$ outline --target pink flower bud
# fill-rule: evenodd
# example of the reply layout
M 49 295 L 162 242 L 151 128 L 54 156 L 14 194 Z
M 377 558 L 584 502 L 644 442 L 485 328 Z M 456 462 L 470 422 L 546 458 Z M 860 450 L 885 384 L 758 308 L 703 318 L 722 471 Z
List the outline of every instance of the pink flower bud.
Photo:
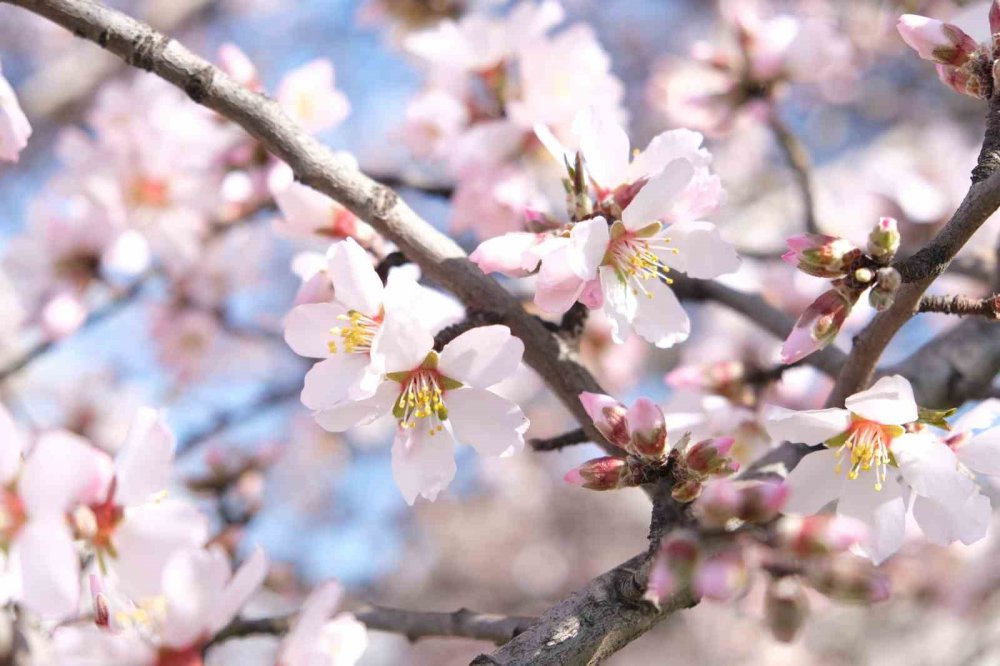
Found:
M 867 245 L 867 253 L 881 264 L 886 265 L 891 262 L 900 246 L 901 238 L 896 219 L 889 217 L 882 217 L 869 234 Z
M 579 467 L 572 470 L 565 475 L 564 480 L 571 484 L 594 490 L 609 490 L 623 487 L 628 484 L 629 471 L 625 459 L 608 456 L 589 460 Z
M 661 601 L 677 592 L 680 587 L 679 581 L 665 558 L 657 558 L 650 569 L 644 598 L 658 607 Z
M 745 486 L 741 490 L 741 505 L 738 517 L 747 522 L 760 523 L 765 523 L 773 519 L 777 516 L 789 496 L 789 487 L 781 483 L 764 482 Z
M 686 453 L 685 460 L 687 467 L 692 471 L 702 475 L 719 475 L 735 472 L 738 466 L 727 457 L 735 442 L 733 437 L 720 437 L 701 441 L 690 447 Z
M 990 7 L 989 14 L 989 23 L 991 35 L 997 35 L 1000 31 L 1000 0 L 993 0 Z
M 696 479 L 691 479 L 677 484 L 672 489 L 671 494 L 672 498 L 677 501 L 683 503 L 691 502 L 697 499 L 700 495 L 702 491 L 702 484 L 700 480 Z
M 810 275 L 826 278 L 837 278 L 843 276 L 848 265 L 860 255 L 860 251 L 855 245 L 843 238 L 819 234 L 803 234 L 786 239 L 789 249 L 782 257 L 787 263 Z
M 846 516 L 822 514 L 807 516 L 787 516 L 781 520 L 777 529 L 779 544 L 797 557 L 808 557 L 828 555 L 846 552 L 850 547 L 863 541 L 868 538 L 868 528 L 863 522 Z
M 694 506 L 694 511 L 702 525 L 712 528 L 722 528 L 731 520 L 739 516 L 743 505 L 743 498 L 741 493 L 734 482 L 724 478 L 720 478 L 712 481 L 704 487 Z
M 972 75 L 967 69 L 944 65 L 936 65 L 936 70 L 940 81 L 960 94 L 980 99 L 984 99 L 984 87 L 980 77 Z
M 921 58 L 945 65 L 962 66 L 978 47 L 976 41 L 956 26 L 918 15 L 907 14 L 899 18 L 897 28 L 904 42 L 916 51 Z
M 730 550 L 711 557 L 700 566 L 694 576 L 693 585 L 695 592 L 702 597 L 718 601 L 724 601 L 730 599 L 745 588 L 748 582 L 748 569 L 741 550 Z
M 585 409 L 597 428 L 608 440 L 612 444 L 622 449 L 627 449 L 630 441 L 630 435 L 627 420 L 627 410 L 625 406 L 608 395 L 584 392 L 580 394 L 580 399 Z
M 850 312 L 857 297 L 852 300 L 836 289 L 831 289 L 821 295 L 802 313 L 781 349 L 781 360 L 787 364 L 793 363 L 828 345 L 833 341 Z
M 665 453 L 667 442 L 667 429 L 663 412 L 657 404 L 646 398 L 639 398 L 627 411 L 626 417 L 628 429 L 631 435 L 630 449 L 633 454 L 643 457 L 653 459 L 662 458 Z
M 781 642 L 791 642 L 795 637 L 801 628 L 809 614 L 809 608 L 808 599 L 800 581 L 795 577 L 788 576 L 773 580 L 768 586 L 765 599 L 765 617 L 774 637 Z

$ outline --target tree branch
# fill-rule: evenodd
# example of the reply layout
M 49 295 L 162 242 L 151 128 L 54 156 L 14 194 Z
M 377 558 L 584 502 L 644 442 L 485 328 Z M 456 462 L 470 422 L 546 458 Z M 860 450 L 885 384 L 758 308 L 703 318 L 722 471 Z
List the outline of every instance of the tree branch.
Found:
M 917 312 L 922 313 L 936 313 L 961 316 L 981 316 L 993 320 L 1000 320 L 1000 295 L 995 295 L 981 299 L 965 296 L 925 296 L 921 298 Z
M 566 432 L 560 435 L 549 438 L 539 438 L 531 439 L 529 444 L 534 451 L 555 451 L 560 450 L 565 447 L 582 443 L 589 441 L 586 434 L 582 428 Z
M 810 233 L 821 233 L 815 214 L 815 204 L 811 176 L 812 167 L 808 151 L 801 140 L 779 116 L 776 109 L 771 109 L 768 115 L 768 124 L 793 173 L 795 184 L 799 192 L 803 209 L 803 222 L 805 230 Z
M 242 87 L 210 63 L 141 22 L 92 0 L 0 0 L 30 10 L 105 48 L 135 67 L 150 71 L 186 92 L 195 101 L 240 125 L 273 154 L 290 165 L 298 180 L 339 202 L 392 241 L 433 280 L 451 290 L 465 305 L 496 313 L 525 344 L 525 361 L 534 368 L 584 427 L 593 441 L 607 445 L 588 418 L 577 397 L 581 391 L 602 392 L 594 377 L 579 364 L 569 346 L 529 315 L 502 287 L 472 264 L 458 245 L 418 216 L 394 191 L 366 177 L 292 122 L 273 100 Z

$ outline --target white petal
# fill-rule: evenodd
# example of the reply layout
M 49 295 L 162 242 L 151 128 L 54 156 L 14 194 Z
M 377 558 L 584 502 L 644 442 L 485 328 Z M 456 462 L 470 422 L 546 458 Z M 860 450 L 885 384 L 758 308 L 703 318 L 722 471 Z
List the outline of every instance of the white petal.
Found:
M 975 490 L 974 482 L 958 470 L 958 458 L 950 448 L 928 432 L 921 433 L 907 433 L 892 440 L 891 449 L 904 479 L 917 495 L 930 498 L 949 507 L 958 507 L 964 505 L 969 497 Z
M 277 637 L 264 635 L 254 635 L 243 638 L 230 639 L 220 643 L 216 644 L 208 650 L 205 660 L 205 666 L 237 666 L 259 664 L 286 664 L 290 666 L 314 666 L 308 662 L 296 662 L 289 658 L 283 661 L 279 661 L 279 641 Z M 315 666 L 323 666 L 322 661 Z
M 734 246 L 722 238 L 717 227 L 709 222 L 699 221 L 676 222 L 669 226 L 664 233 L 671 239 L 670 246 L 679 251 L 675 254 L 669 251 L 660 251 L 661 260 L 673 269 L 683 272 L 694 278 L 703 279 L 711 279 L 724 274 L 732 273 L 738 270 L 741 262 L 738 254 Z
M 622 221 L 629 230 L 638 230 L 666 216 L 669 212 L 674 201 L 685 188 L 694 176 L 694 169 L 687 160 L 679 159 L 670 163 L 659 173 L 651 178 L 622 212 Z
M 848 397 L 845 402 L 846 408 L 865 419 L 883 424 L 900 425 L 914 421 L 918 418 L 918 410 L 910 383 L 902 376 L 894 375 L 880 378 L 871 388 Z
M 176 444 L 174 436 L 158 411 L 147 406 L 139 409 L 133 419 L 124 445 L 116 459 L 116 481 L 115 502 L 120 505 L 130 505 L 146 500 L 151 495 L 165 489 L 169 483 Z
M 609 227 L 605 218 L 599 216 L 582 222 L 576 223 L 571 231 L 572 250 L 569 254 L 570 267 L 576 276 L 583 280 L 593 279 L 597 274 L 598 269 L 608 249 L 610 237 Z
M 676 129 L 664 132 L 652 139 L 645 150 L 633 157 L 629 170 L 628 181 L 633 183 L 640 178 L 650 176 L 664 168 L 675 159 L 682 158 L 686 159 L 696 166 L 706 166 L 710 160 L 709 152 L 701 147 L 704 138 L 700 133 L 685 129 Z
M 454 456 L 454 438 L 447 428 L 430 437 L 419 422 L 417 428 L 399 429 L 393 443 L 392 452 L 392 466 L 393 476 L 406 502 L 411 506 L 419 495 L 433 502 L 439 493 L 451 483 L 456 471 Z
M 778 406 L 772 406 L 768 411 L 765 427 L 772 440 L 778 443 L 786 441 L 796 443 L 817 444 L 847 431 L 851 422 L 851 414 L 845 409 L 834 409 L 795 411 Z
M 788 513 L 814 514 L 832 501 L 838 499 L 844 487 L 845 480 L 843 476 L 835 473 L 836 457 L 831 450 L 824 450 L 805 455 L 787 476 L 785 482 L 789 489 L 789 496 L 783 511 Z
M 625 182 L 629 166 L 630 150 L 629 139 L 623 128 L 609 117 L 604 117 L 590 109 L 581 113 L 574 125 L 574 130 L 579 133 L 581 150 L 586 161 L 587 170 L 596 183 L 608 190 Z
M 58 517 L 52 516 L 36 520 L 31 520 L 23 528 L 15 541 L 21 573 L 23 602 L 30 609 L 46 619 L 63 619 L 78 613 L 80 590 L 79 558 L 65 521 Z
M 107 487 L 111 470 L 107 456 L 93 447 L 82 438 L 64 430 L 42 434 L 27 460 L 18 487 L 19 492 L 29 516 L 52 515 L 64 515 L 76 503 L 104 500 L 100 496 Z
M 1000 476 L 1000 425 L 980 433 L 958 448 L 957 454 L 960 461 L 974 471 L 991 476 Z
M 644 339 L 658 348 L 668 348 L 687 339 L 690 333 L 690 320 L 673 291 L 665 284 L 657 279 L 650 279 L 644 284 L 650 296 L 639 294 L 636 314 L 631 327 Z
M 343 304 L 348 308 L 370 315 L 378 315 L 382 306 L 383 285 L 372 264 L 371 258 L 351 237 L 331 247 L 327 269 L 334 288 L 336 300 Z
M 960 417 L 953 425 L 953 430 L 959 432 L 969 432 L 982 429 L 989 428 L 1000 421 L 1000 399 L 991 398 L 981 402 Z
M 322 410 L 333 406 L 352 396 L 363 397 L 360 388 L 371 361 L 366 354 L 350 353 L 337 353 L 313 366 L 306 374 L 301 399 L 303 405 L 312 410 Z
M 492 392 L 476 388 L 464 388 L 447 392 L 445 399 L 450 421 L 456 438 L 459 442 L 471 445 L 482 455 L 495 456 L 510 455 L 522 449 L 524 444 L 524 433 L 528 430 L 529 422 L 517 404 Z
M 398 383 L 388 380 L 381 383 L 372 397 L 359 400 L 350 400 L 327 409 L 314 412 L 314 420 L 323 428 L 332 432 L 342 432 L 356 426 L 369 424 L 381 416 L 390 412 L 395 401 L 399 395 L 400 387 Z
M 386 312 L 386 317 L 372 345 L 372 355 L 373 363 L 387 373 L 407 371 L 418 368 L 433 349 L 434 343 L 433 336 L 423 323 L 417 319 L 412 311 L 394 308 Z
M 151 597 L 159 593 L 164 569 L 174 554 L 183 549 L 200 547 L 207 541 L 209 528 L 207 517 L 193 505 L 185 501 L 167 499 L 159 502 L 150 502 L 127 510 L 113 537 L 113 543 L 117 554 L 110 564 L 117 575 L 121 591 L 132 599 Z
M 268 560 L 263 550 L 258 546 L 235 573 L 224 589 L 220 597 L 216 599 L 208 614 L 206 625 L 209 634 L 213 634 L 229 623 L 237 614 L 251 596 L 256 592 L 263 582 L 266 576 L 268 567 Z
M 331 617 L 343 596 L 343 587 L 337 581 L 331 581 L 314 588 L 304 603 L 292 630 L 283 641 L 281 649 L 281 659 L 276 662 L 293 666 L 300 664 L 310 664 L 307 660 L 311 651 L 316 645 L 323 627 Z
M 485 388 L 500 382 L 514 373 L 521 360 L 524 349 L 523 341 L 511 334 L 508 326 L 498 325 L 476 327 L 460 335 L 446 345 L 441 352 L 438 367 L 441 374 L 476 388 Z
M 918 497 L 914 500 L 913 515 L 924 534 L 931 542 L 941 545 L 947 545 L 956 541 L 969 545 L 985 537 L 992 515 L 992 511 L 989 499 L 977 491 L 962 506 L 950 508 L 931 499 Z
M 568 244 L 561 244 L 554 250 L 544 255 L 537 278 L 536 285 L 535 304 L 544 311 L 553 314 L 562 314 L 570 308 L 580 295 L 584 286 L 584 281 L 579 278 L 573 270 L 570 255 L 573 249 Z
M 447 326 L 461 321 L 465 315 L 465 309 L 455 298 L 440 291 L 423 286 L 410 277 L 404 277 L 403 266 L 392 270 L 389 275 L 384 295 L 384 307 L 387 313 L 395 308 L 418 313 L 420 321 L 427 330 L 434 333 Z
M 195 548 L 178 551 L 171 557 L 163 571 L 162 589 L 166 602 L 166 613 L 161 632 L 162 642 L 170 648 L 186 648 L 205 633 L 210 612 L 213 606 L 220 598 L 231 574 L 228 558 L 219 546 L 208 549 Z
M 867 474 L 863 474 L 857 479 L 845 482 L 845 488 L 837 507 L 838 513 L 858 519 L 867 524 L 870 530 L 869 541 L 861 546 L 875 564 L 879 564 L 897 551 L 902 544 L 905 532 L 906 505 L 901 487 L 892 474 L 887 478 L 880 491 L 875 490 L 872 478 Z
M 340 342 L 331 332 L 332 328 L 342 326 L 345 322 L 337 318 L 346 312 L 345 306 L 335 303 L 310 303 L 296 306 L 286 317 L 284 325 L 284 339 L 295 353 L 301 356 L 312 358 L 328 358 L 331 354 L 329 346 L 330 341 Z
M 14 422 L 8 410 L 0 404 L 0 483 L 5 484 L 10 482 L 21 468 L 22 456 L 25 446 L 23 435 Z
M 603 307 L 608 319 L 613 340 L 621 345 L 629 336 L 631 322 L 635 319 L 638 308 L 638 297 L 628 285 L 618 277 L 614 269 L 608 266 L 602 266 L 599 271 L 600 283 L 604 300 Z

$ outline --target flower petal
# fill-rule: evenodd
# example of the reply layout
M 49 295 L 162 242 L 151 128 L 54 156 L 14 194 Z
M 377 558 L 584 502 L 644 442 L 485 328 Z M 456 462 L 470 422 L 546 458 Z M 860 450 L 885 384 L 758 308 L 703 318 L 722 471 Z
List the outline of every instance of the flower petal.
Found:
M 310 358 L 328 358 L 331 354 L 329 342 L 337 341 L 331 329 L 345 324 L 338 317 L 347 313 L 346 307 L 336 303 L 309 303 L 294 307 L 286 318 L 284 325 L 284 337 L 286 342 L 296 354 Z
M 212 635 L 221 629 L 232 620 L 247 601 L 257 590 L 263 582 L 266 576 L 268 568 L 268 560 L 263 550 L 257 547 L 228 582 L 222 592 L 221 596 L 215 600 L 206 618 L 206 626 L 208 634 Z
M 845 402 L 846 408 L 865 419 L 883 424 L 900 425 L 914 421 L 918 418 L 918 409 L 909 381 L 897 374 L 879 379 L 871 388 L 848 397 Z
M 48 516 L 41 519 L 29 521 L 21 531 L 15 542 L 20 567 L 22 595 L 25 606 L 46 619 L 64 619 L 78 613 L 80 590 L 80 578 L 79 559 L 66 523 L 60 517 Z
M 417 319 L 412 311 L 393 308 L 388 310 L 380 330 L 372 344 L 372 363 L 386 373 L 392 373 L 412 370 L 420 366 L 434 347 L 434 338 L 423 322 Z
M 592 179 L 604 189 L 611 189 L 625 182 L 629 166 L 630 152 L 630 144 L 629 139 L 623 128 L 611 118 L 597 113 L 593 108 L 581 112 L 574 122 L 574 130 L 579 136 L 580 149 L 586 161 L 586 167 Z
M 513 374 L 521 360 L 524 350 L 523 341 L 512 335 L 508 326 L 492 325 L 474 328 L 460 335 L 445 346 L 440 355 L 438 370 L 445 376 L 475 388 L 486 388 L 498 383 Z
M 178 649 L 189 647 L 206 633 L 209 614 L 222 595 L 231 574 L 228 558 L 219 546 L 215 546 L 208 549 L 194 548 L 176 551 L 165 566 L 162 577 L 162 589 L 166 602 L 166 612 L 161 631 L 161 638 L 164 645 Z
M 686 159 L 677 159 L 667 165 L 662 171 L 651 178 L 622 212 L 622 220 L 627 228 L 636 231 L 668 215 L 675 200 L 690 183 L 694 175 L 694 168 Z
M 334 288 L 336 300 L 343 304 L 348 308 L 370 315 L 378 315 L 382 306 L 383 285 L 373 266 L 368 253 L 352 238 L 348 238 L 332 246 L 328 256 L 327 270 Z
M 619 278 L 614 269 L 608 266 L 602 266 L 599 270 L 599 276 L 603 297 L 603 307 L 607 317 L 613 340 L 620 345 L 629 337 L 630 329 L 630 324 L 634 319 L 638 310 L 638 298 L 628 284 Z
M 21 468 L 23 452 L 25 448 L 25 440 L 6 407 L 0 404 L 0 484 L 6 484 L 12 481 Z
M 371 361 L 367 355 L 354 353 L 337 353 L 314 365 L 306 374 L 301 399 L 303 405 L 312 410 L 321 410 L 329 408 L 341 402 L 350 396 L 367 397 L 360 395 L 360 389 Z
M 378 387 L 375 393 L 370 398 L 348 401 L 314 413 L 314 418 L 318 425 L 331 432 L 341 432 L 356 426 L 369 424 L 381 416 L 390 412 L 395 401 L 399 397 L 400 385 L 392 381 L 383 381 Z
M 77 503 L 102 501 L 112 472 L 107 455 L 92 446 L 83 438 L 65 431 L 57 431 L 42 434 L 25 463 L 18 489 L 29 516 L 54 515 L 63 516 Z
M 484 273 L 488 274 L 498 272 L 511 277 L 524 277 L 537 268 L 537 256 L 528 254 L 528 250 L 538 245 L 543 238 L 538 234 L 526 232 L 511 232 L 482 242 L 469 257 L 472 262 L 477 264 Z
M 957 455 L 961 462 L 976 472 L 992 476 L 1000 476 L 1000 426 L 982 432 L 958 448 Z
M 448 427 L 432 436 L 418 424 L 416 428 L 398 429 L 392 448 L 392 466 L 393 476 L 407 504 L 412 505 L 418 496 L 422 496 L 433 502 L 439 493 L 451 483 L 456 471 L 454 456 L 454 438 Z
M 869 540 L 860 547 L 878 565 L 897 551 L 902 544 L 905 533 L 906 504 L 901 486 L 892 475 L 887 478 L 881 490 L 876 490 L 870 478 L 863 475 L 858 479 L 847 482 L 837 508 L 838 513 L 861 520 L 869 526 Z
M 660 171 L 675 159 L 683 158 L 689 161 L 696 167 L 707 166 L 711 158 L 707 150 L 701 147 L 704 139 L 703 134 L 687 129 L 675 129 L 664 132 L 653 138 L 645 149 L 633 157 L 629 170 L 628 182 L 634 182 L 640 178 L 650 176 Z
M 670 245 L 679 252 L 660 251 L 661 260 L 671 268 L 685 273 L 692 277 L 700 279 L 711 279 L 721 275 L 735 272 L 740 268 L 741 260 L 734 246 L 722 238 L 717 227 L 709 222 L 699 221 L 686 221 L 671 224 L 664 233 L 671 239 Z
M 572 250 L 568 243 L 544 255 L 537 278 L 534 302 L 543 311 L 553 314 L 561 314 L 568 310 L 581 294 L 585 283 L 573 271 L 570 257 Z
M 632 323 L 632 328 L 644 339 L 658 348 L 668 348 L 687 339 L 690 333 L 690 320 L 673 291 L 665 284 L 657 279 L 646 281 L 647 296 L 639 296 L 636 315 Z
M 839 498 L 844 488 L 845 478 L 833 472 L 837 464 L 835 454 L 828 449 L 808 454 L 801 459 L 788 475 L 785 482 L 789 489 L 789 494 L 783 510 L 786 513 L 814 514 L 831 502 Z
M 961 507 L 975 491 L 975 483 L 958 470 L 958 458 L 950 448 L 927 431 L 919 433 L 906 433 L 894 439 L 891 445 L 891 450 L 899 466 L 899 470 L 905 481 L 917 495 L 930 498 L 948 507 Z
M 477 388 L 464 388 L 447 392 L 445 400 L 449 417 L 456 439 L 460 442 L 473 446 L 481 455 L 494 456 L 508 456 L 522 449 L 524 445 L 524 434 L 529 426 L 529 422 L 517 404 L 492 392 Z
M 770 437 L 776 442 L 790 441 L 794 443 L 817 444 L 847 431 L 851 422 L 851 414 L 845 409 L 832 409 L 796 411 L 773 405 L 768 412 L 765 427 Z
M 583 280 L 591 280 L 596 276 L 599 267 L 608 249 L 610 237 L 609 227 L 605 218 L 600 216 L 574 224 L 570 234 L 572 251 L 568 255 L 571 269 L 577 277 Z
M 143 406 L 138 410 L 131 423 L 125 443 L 116 460 L 116 481 L 115 502 L 120 505 L 129 505 L 144 501 L 153 494 L 164 490 L 170 481 L 176 442 L 173 434 L 157 410 Z
M 985 537 L 992 515 L 992 510 L 989 498 L 976 491 L 960 507 L 949 507 L 926 497 L 916 497 L 913 506 L 913 515 L 924 534 L 931 542 L 941 545 L 948 545 L 956 541 L 969 545 Z

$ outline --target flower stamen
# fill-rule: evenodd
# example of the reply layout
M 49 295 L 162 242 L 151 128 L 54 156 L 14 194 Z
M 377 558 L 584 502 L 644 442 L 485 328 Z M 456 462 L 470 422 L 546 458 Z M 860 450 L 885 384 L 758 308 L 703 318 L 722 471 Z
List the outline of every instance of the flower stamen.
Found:
M 355 310 L 351 310 L 346 314 L 339 315 L 338 319 L 349 322 L 346 326 L 330 328 L 330 333 L 336 338 L 328 342 L 328 348 L 331 354 L 339 353 L 336 337 L 340 338 L 341 344 L 345 353 L 370 353 L 372 342 L 377 332 L 380 323 L 378 318 L 374 318 Z

